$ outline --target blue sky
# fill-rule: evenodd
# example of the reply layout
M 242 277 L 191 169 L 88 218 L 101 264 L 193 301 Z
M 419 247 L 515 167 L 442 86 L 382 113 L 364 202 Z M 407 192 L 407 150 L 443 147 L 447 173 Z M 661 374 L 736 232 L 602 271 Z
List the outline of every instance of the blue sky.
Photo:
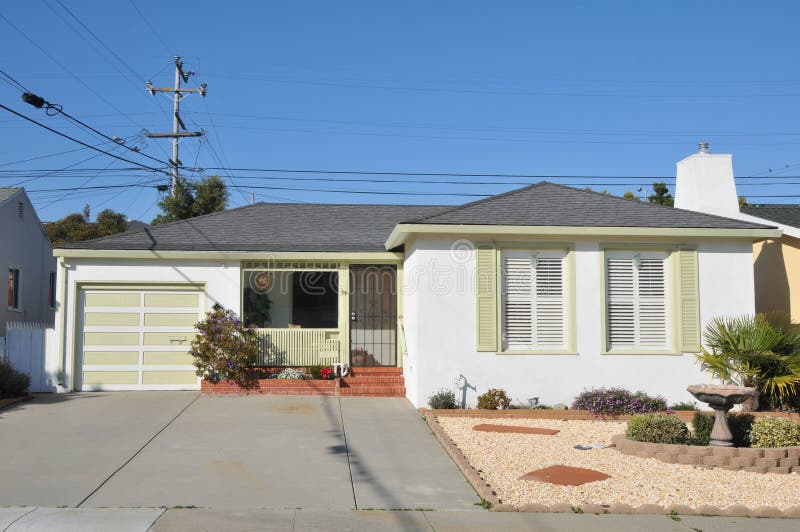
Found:
M 125 138 L 151 156 L 165 160 L 171 152 L 167 140 L 141 141 L 141 130 L 166 131 L 171 127 L 168 99 L 145 92 L 144 80 L 167 86 L 172 82 L 171 57 L 177 53 L 208 87 L 208 97 L 188 96 L 182 107 L 189 128 L 204 128 L 207 138 L 182 142 L 181 160 L 186 166 L 238 168 L 603 176 L 639 176 L 628 179 L 550 179 L 620 193 L 650 184 L 655 176 L 674 176 L 676 162 L 692 152 L 700 139 L 709 142 L 714 153 L 733 153 L 736 176 L 777 176 L 768 180 L 739 180 L 739 193 L 749 196 L 776 194 L 784 197 L 752 199 L 756 202 L 798 202 L 799 186 L 783 176 L 800 175 L 800 105 L 799 47 L 795 31 L 800 9 L 796 2 L 659 2 L 417 1 L 173 2 L 131 1 L 63 1 L 70 10 L 126 63 L 122 64 L 69 15 L 56 0 L 4 3 L 2 14 L 29 39 L 0 18 L 0 68 L 38 94 L 105 133 Z M 148 222 L 157 212 L 154 188 L 79 189 L 83 187 L 152 183 L 160 175 L 145 171 L 98 171 L 128 165 L 87 149 L 12 165 L 8 163 L 81 147 L 0 110 L 0 185 L 12 185 L 31 179 L 41 169 L 96 169 L 48 175 L 25 183 L 43 220 L 52 220 L 90 204 L 94 213 L 109 207 Z M 459 203 L 477 198 L 450 194 L 496 194 L 539 179 L 399 177 L 399 182 L 352 182 L 368 176 L 333 174 L 246 173 L 232 170 L 231 206 L 245 204 L 256 191 L 259 200 L 355 203 Z M 0 82 L 0 103 L 89 143 L 98 144 L 101 139 L 21 102 L 19 89 Z M 445 193 L 419 196 L 348 194 L 293 189 Z M 488 185 L 418 182 L 446 180 L 492 182 Z M 115 153 L 148 164 L 152 161 L 118 148 Z

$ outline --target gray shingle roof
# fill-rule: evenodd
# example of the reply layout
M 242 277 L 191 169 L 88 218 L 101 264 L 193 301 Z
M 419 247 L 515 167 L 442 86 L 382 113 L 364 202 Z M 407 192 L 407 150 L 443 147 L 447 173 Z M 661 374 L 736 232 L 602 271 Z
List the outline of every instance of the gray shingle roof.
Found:
M 263 203 L 93 240 L 68 244 L 63 247 L 82 249 L 135 250 L 308 252 L 361 251 L 384 251 L 384 243 L 397 224 L 490 225 L 687 228 L 762 229 L 772 227 L 727 218 L 633 201 L 544 182 L 461 206 Z
M 62 247 L 82 249 L 137 250 L 226 251 L 312 252 L 335 251 L 385 251 L 384 242 L 396 224 L 406 219 L 415 219 L 441 211 L 444 206 L 305 204 L 260 203 L 254 205 L 157 226 L 150 227 L 93 240 L 67 244 Z
M 641 227 L 666 228 L 760 229 L 772 227 L 728 218 L 669 207 L 638 202 L 615 196 L 572 188 L 547 182 L 533 185 L 450 209 L 439 213 L 406 222 L 420 224 L 506 225 L 529 226 Z
M 17 187 L 0 187 L 0 203 L 2 203 L 9 198 L 19 191 L 24 189 Z
M 740 212 L 746 214 L 789 226 L 800 228 L 800 205 L 792 204 L 764 204 L 745 207 L 740 208 Z

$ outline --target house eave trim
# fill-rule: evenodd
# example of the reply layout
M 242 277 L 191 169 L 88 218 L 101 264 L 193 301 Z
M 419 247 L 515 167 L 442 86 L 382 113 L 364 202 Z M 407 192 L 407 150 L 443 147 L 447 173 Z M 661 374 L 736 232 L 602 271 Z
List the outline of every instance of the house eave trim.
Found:
M 403 253 L 387 252 L 223 252 L 201 251 L 166 251 L 144 250 L 101 250 L 60 248 L 53 251 L 54 256 L 68 258 L 100 258 L 161 260 L 165 259 L 180 260 L 255 260 L 266 261 L 270 260 L 281 261 L 321 261 L 380 263 L 397 263 L 403 261 Z
M 577 237 L 636 237 L 677 238 L 747 239 L 755 241 L 780 237 L 782 233 L 780 229 L 741 229 L 625 227 L 548 226 L 470 225 L 414 224 L 398 224 L 394 229 L 385 243 L 386 249 L 393 249 L 405 243 L 408 237 L 413 234 L 422 235 L 451 234 L 463 236 L 502 235 L 531 235 Z

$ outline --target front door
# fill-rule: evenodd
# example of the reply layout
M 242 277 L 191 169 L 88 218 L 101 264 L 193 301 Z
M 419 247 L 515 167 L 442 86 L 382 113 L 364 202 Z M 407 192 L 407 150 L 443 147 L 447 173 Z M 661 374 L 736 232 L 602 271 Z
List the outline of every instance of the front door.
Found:
M 396 267 L 392 265 L 352 265 L 350 269 L 350 365 L 354 367 L 389 366 L 397 366 L 397 298 Z

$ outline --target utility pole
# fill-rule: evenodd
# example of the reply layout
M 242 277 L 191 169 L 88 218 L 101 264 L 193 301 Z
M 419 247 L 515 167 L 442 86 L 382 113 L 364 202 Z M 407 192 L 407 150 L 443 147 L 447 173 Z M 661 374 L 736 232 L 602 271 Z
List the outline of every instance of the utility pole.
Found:
M 147 138 L 172 138 L 173 152 L 170 162 L 172 167 L 172 177 L 171 194 L 174 195 L 179 177 L 179 168 L 181 164 L 179 157 L 179 139 L 187 137 L 200 137 L 204 135 L 205 131 L 187 131 L 186 127 L 180 116 L 180 102 L 187 93 L 199 93 L 201 97 L 205 97 L 207 92 L 207 83 L 201 83 L 198 88 L 181 88 L 181 81 L 188 83 L 189 78 L 196 74 L 190 71 L 184 72 L 182 62 L 179 56 L 175 56 L 175 75 L 173 88 L 165 88 L 153 87 L 151 81 L 146 81 L 146 88 L 153 96 L 158 92 L 166 92 L 173 93 L 173 131 L 169 133 L 146 133 Z

